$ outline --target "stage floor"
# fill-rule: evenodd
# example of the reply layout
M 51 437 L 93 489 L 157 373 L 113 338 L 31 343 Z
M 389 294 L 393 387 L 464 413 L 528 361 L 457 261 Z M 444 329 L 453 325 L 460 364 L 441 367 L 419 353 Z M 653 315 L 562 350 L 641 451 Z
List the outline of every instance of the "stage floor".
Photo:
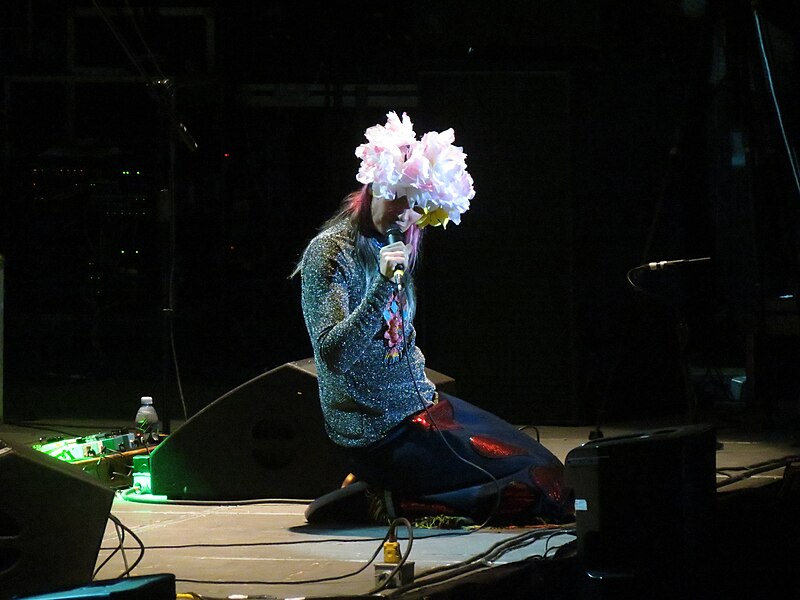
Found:
M 289 501 L 233 506 L 153 504 L 132 502 L 119 497 L 114 500 L 111 513 L 138 536 L 147 548 L 133 575 L 175 574 L 178 592 L 221 598 L 236 594 L 282 598 L 346 596 L 368 593 L 375 584 L 375 567 L 367 563 L 380 546 L 387 529 L 378 526 L 350 527 L 308 525 L 303 516 L 307 501 Z M 487 550 L 495 543 L 531 531 L 527 528 L 484 529 L 474 532 L 415 529 L 411 557 L 417 573 L 431 567 L 457 563 Z M 718 469 L 744 467 L 798 453 L 798 433 L 770 431 L 716 422 L 718 440 L 723 446 L 716 453 Z M 73 432 L 78 436 L 111 429 L 121 424 L 109 421 L 85 422 L 76 427 L 68 419 L 26 423 L 29 427 L 0 424 L 0 438 L 12 445 L 33 443 L 50 432 Z M 592 427 L 538 427 L 541 442 L 563 461 L 570 450 L 586 442 Z M 508 563 L 539 555 L 552 555 L 554 549 L 574 539 L 570 532 L 544 538 L 500 558 L 496 564 Z M 117 553 L 99 572 L 98 579 L 114 579 L 138 558 L 137 543 L 128 535 L 126 558 Z M 602 433 L 608 437 L 679 425 L 679 420 L 663 420 L 605 426 Z M 723 489 L 757 488 L 782 479 L 783 468 L 761 473 Z M 97 562 L 101 562 L 118 546 L 118 535 L 110 521 Z M 401 547 L 405 552 L 407 542 L 401 539 Z M 376 560 L 382 561 L 382 551 Z

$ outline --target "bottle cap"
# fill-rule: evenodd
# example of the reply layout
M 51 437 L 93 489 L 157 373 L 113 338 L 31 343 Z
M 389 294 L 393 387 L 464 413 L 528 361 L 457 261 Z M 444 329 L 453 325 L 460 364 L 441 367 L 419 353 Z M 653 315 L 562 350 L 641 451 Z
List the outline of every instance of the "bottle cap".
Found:
M 153 404 L 153 398 L 149 396 L 142 396 L 141 399 L 141 403 L 144 404 Z

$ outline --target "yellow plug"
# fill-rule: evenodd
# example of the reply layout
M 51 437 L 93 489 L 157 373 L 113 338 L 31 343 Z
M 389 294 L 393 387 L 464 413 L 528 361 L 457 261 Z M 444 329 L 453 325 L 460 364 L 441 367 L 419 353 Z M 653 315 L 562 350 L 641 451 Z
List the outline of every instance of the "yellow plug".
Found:
M 401 587 L 414 581 L 414 562 L 406 560 L 404 563 L 395 531 L 395 523 L 392 523 L 389 530 L 386 540 L 383 544 L 384 556 L 384 562 L 375 564 L 375 580 L 376 584 L 380 589 Z M 401 520 L 407 524 L 410 532 L 411 530 L 411 525 L 406 519 Z
M 400 550 L 400 546 L 399 542 L 395 541 L 388 541 L 383 544 L 384 562 L 387 563 L 391 563 L 395 564 L 400 562 L 401 558 Z

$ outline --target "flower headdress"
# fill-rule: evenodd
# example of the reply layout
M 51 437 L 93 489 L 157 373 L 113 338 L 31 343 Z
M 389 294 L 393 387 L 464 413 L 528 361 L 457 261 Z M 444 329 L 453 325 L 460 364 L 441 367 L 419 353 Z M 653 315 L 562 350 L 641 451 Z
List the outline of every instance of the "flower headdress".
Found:
M 470 201 L 475 195 L 472 178 L 466 170 L 466 156 L 461 147 L 454 146 L 455 135 L 452 128 L 440 133 L 433 131 L 425 134 L 418 141 L 410 119 L 405 112 L 401 118 L 393 111 L 388 113 L 386 125 L 374 125 L 364 132 L 368 142 L 356 148 L 355 155 L 362 160 L 356 179 L 363 184 L 372 184 L 372 193 L 375 198 L 393 199 L 407 196 L 410 208 L 400 218 L 406 228 L 415 222 L 419 227 L 445 225 L 451 221 L 459 225 L 461 215 L 469 209 Z

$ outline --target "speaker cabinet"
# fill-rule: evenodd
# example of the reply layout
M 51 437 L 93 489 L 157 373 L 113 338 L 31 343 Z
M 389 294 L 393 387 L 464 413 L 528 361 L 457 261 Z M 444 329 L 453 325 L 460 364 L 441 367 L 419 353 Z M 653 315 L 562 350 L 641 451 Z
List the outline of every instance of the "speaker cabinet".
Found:
M 150 458 L 152 493 L 177 499 L 230 500 L 269 498 L 314 498 L 339 487 L 348 472 L 342 452 L 326 435 L 320 405 L 315 365 L 312 358 L 284 364 L 245 383 L 220 397 L 194 416 L 155 449 Z M 452 387 L 452 379 L 430 370 L 429 377 L 446 388 Z
M 711 426 L 688 426 L 651 431 L 592 441 L 570 451 L 565 460 L 567 484 L 574 489 L 579 557 L 588 576 L 596 582 L 610 582 L 614 585 L 625 585 L 639 593 L 655 587 L 675 594 L 684 586 L 696 583 L 706 567 L 716 500 L 715 473 L 716 435 Z
M 21 445 L 12 447 L 0 440 L 0 598 L 4 599 L 66 589 L 90 583 L 114 495 L 114 491 L 94 481 L 70 465 Z

